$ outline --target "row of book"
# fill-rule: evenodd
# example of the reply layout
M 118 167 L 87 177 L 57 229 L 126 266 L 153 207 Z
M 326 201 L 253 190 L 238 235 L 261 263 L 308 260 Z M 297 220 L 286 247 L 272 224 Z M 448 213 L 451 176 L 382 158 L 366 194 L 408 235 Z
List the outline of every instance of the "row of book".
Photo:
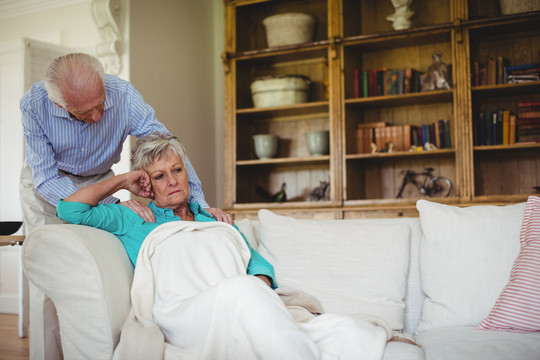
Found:
M 534 101 L 530 102 L 519 102 L 517 105 L 517 114 L 514 113 L 507 109 L 499 109 L 495 111 L 484 111 L 480 112 L 475 120 L 474 129 L 474 143 L 479 146 L 488 145 L 512 145 L 518 143 L 527 143 L 540 142 L 540 101 Z
M 511 66 L 509 59 L 501 56 L 496 58 L 489 57 L 484 62 L 476 61 L 473 62 L 473 73 L 472 86 L 490 85 L 527 82 L 540 81 L 540 64 L 536 63 Z
M 412 147 L 425 149 L 427 142 L 440 149 L 452 147 L 450 121 L 441 119 L 433 123 L 418 126 L 414 125 L 389 125 L 384 122 L 358 123 L 357 128 L 357 153 L 369 153 L 373 152 L 373 143 L 376 147 L 376 151 L 379 152 L 389 151 L 391 142 L 394 151 L 409 151 Z
M 530 101 L 528 102 L 519 102 L 517 108 L 517 135 L 519 142 L 523 143 L 526 142 L 540 142 L 540 101 Z
M 408 68 L 400 70 L 394 70 L 383 68 L 364 71 L 357 69 L 354 72 L 354 95 L 356 98 L 378 96 L 404 94 L 418 92 L 422 91 L 423 73 L 413 68 Z

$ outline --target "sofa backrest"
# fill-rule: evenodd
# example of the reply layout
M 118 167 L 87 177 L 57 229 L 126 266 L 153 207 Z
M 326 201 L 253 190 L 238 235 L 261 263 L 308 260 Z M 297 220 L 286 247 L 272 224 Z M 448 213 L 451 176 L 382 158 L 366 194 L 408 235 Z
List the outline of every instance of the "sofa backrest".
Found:
M 418 218 L 398 218 L 394 219 L 358 219 L 336 220 L 325 220 L 325 221 L 349 223 L 372 224 L 405 224 L 409 226 L 410 230 L 410 259 L 408 276 L 407 281 L 407 294 L 405 300 L 404 327 L 403 331 L 407 333 L 413 333 L 421 317 L 425 296 L 422 290 L 420 277 L 419 260 L 419 246 L 422 235 L 422 230 Z M 258 249 L 258 226 L 259 224 L 257 220 L 242 219 L 236 222 L 236 224 L 254 249 Z

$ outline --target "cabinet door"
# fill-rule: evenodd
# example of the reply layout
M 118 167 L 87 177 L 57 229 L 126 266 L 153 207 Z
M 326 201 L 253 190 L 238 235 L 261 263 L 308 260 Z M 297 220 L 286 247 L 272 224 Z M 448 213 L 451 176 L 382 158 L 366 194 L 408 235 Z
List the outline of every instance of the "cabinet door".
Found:
M 441 27 L 436 29 L 427 29 L 406 35 L 387 35 L 374 38 L 351 38 L 343 47 L 344 118 L 345 188 L 344 198 L 347 204 L 399 201 L 395 200 L 401 188 L 406 170 L 422 174 L 426 168 L 432 168 L 432 175 L 419 175 L 416 179 L 421 186 L 428 184 L 432 176 L 441 176 L 447 178 L 455 185 L 457 163 L 454 149 L 455 121 L 453 111 L 455 98 L 452 82 L 452 70 L 453 55 L 451 43 L 452 35 L 450 28 Z M 414 199 L 426 196 L 419 187 L 407 185 L 399 198 Z M 433 85 L 433 74 L 444 75 L 443 82 Z M 455 200 L 459 195 L 457 188 L 449 193 Z M 434 53 L 439 61 L 437 68 L 434 63 Z
M 228 54 L 231 58 L 229 79 L 231 94 L 227 100 L 230 105 L 230 131 L 227 140 L 233 150 L 230 156 L 232 197 L 229 205 L 239 208 L 262 204 L 266 207 L 273 206 L 271 196 L 279 192 L 284 184 L 288 203 L 305 206 L 328 204 L 336 200 L 329 190 L 335 182 L 335 161 L 331 161 L 336 144 L 332 138 L 336 131 L 329 98 L 329 88 L 334 80 L 330 79 L 327 12 L 327 2 L 318 0 L 281 2 L 269 1 L 241 4 L 228 11 L 235 30 L 231 47 L 236 52 Z M 266 17 L 293 12 L 310 14 L 316 20 L 311 41 L 303 43 L 268 47 L 267 30 L 263 23 Z M 289 98 L 276 100 L 285 90 L 287 96 L 297 96 L 296 90 L 280 84 L 280 91 L 270 86 L 257 93 L 271 103 L 256 104 L 252 83 L 278 78 L 285 79 L 291 75 L 309 79 L 309 87 L 306 101 L 288 103 Z M 254 136 L 262 134 L 276 135 L 279 139 L 277 153 L 272 158 L 259 158 L 255 150 Z M 329 150 L 322 154 L 312 155 L 308 150 L 305 133 L 314 131 L 328 131 Z M 321 197 L 311 196 L 310 192 L 323 189 Z
M 471 126 L 473 134 L 474 154 L 474 198 L 478 200 L 502 198 L 506 199 L 513 198 L 517 201 L 524 200 L 527 195 L 535 193 L 540 185 L 540 85 L 539 77 L 540 31 L 540 15 L 536 13 L 526 13 L 502 16 L 495 12 L 489 18 L 476 22 L 472 18 L 469 31 L 470 43 L 470 58 L 472 113 Z

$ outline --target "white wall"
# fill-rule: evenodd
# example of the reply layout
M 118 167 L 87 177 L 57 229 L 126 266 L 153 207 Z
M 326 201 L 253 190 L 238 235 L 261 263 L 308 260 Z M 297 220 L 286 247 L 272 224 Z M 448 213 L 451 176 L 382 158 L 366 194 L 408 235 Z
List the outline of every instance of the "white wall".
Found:
M 164 0 L 132 0 L 130 6 L 130 79 L 148 103 L 154 107 L 158 119 L 183 142 L 187 150 L 188 156 L 202 183 L 206 199 L 211 206 L 222 207 L 223 107 L 223 73 L 220 60 L 220 55 L 224 47 L 224 12 L 221 0 L 180 1 Z
M 154 108 L 160 120 L 185 143 L 188 155 L 202 182 L 207 201 L 212 206 L 221 207 L 223 202 L 223 70 L 220 59 L 224 46 L 224 8 L 222 0 L 152 0 L 123 0 L 123 9 L 131 14 L 126 16 L 125 47 L 121 77 L 131 81 Z M 99 33 L 93 21 L 91 11 L 91 0 L 19 0 L 25 4 L 35 4 L 26 8 L 34 12 L 17 15 L 5 11 L 4 4 L 0 3 L 0 43 L 17 41 L 23 38 L 37 39 L 91 53 L 100 40 Z M 0 293 L 6 289 L 15 291 L 17 278 L 17 252 L 10 248 L 0 248 Z M 7 137 L 14 143 L 2 146 L 20 148 L 24 139 Z M 20 126 L 20 117 L 10 117 L 7 127 Z M 18 191 L 13 191 L 11 199 L 5 199 L 3 194 L 1 201 L 18 203 Z M 2 175 L 18 178 L 20 169 L 13 169 L 12 173 Z M 125 164 L 115 171 L 128 170 Z M 4 182 L 0 175 L 0 189 Z M 124 151 L 124 158 L 130 156 Z M 56 7 L 47 9 L 52 4 Z

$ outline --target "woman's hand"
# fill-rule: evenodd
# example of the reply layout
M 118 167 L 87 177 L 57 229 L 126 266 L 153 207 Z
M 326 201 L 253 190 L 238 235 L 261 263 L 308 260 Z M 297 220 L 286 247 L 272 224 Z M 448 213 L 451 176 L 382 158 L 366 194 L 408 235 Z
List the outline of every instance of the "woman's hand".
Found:
M 207 208 L 206 211 L 211 215 L 218 221 L 224 222 L 229 224 L 231 225 L 233 224 L 233 220 L 231 215 L 218 208 Z
M 152 190 L 149 176 L 146 171 L 142 170 L 135 170 L 124 174 L 125 178 L 124 188 L 129 191 L 135 195 L 140 197 L 152 199 L 154 198 L 154 194 Z

